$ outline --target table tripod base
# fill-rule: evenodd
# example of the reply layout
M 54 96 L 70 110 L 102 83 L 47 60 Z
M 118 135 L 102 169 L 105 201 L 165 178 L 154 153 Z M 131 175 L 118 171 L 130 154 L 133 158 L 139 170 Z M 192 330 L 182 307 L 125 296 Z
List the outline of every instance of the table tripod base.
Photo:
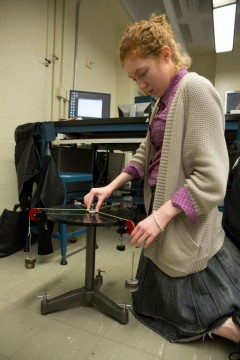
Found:
M 107 297 L 102 293 L 98 290 L 92 290 L 90 291 L 83 287 L 82 288 L 70 291 L 64 294 L 58 296 L 50 300 L 46 298 L 41 301 L 41 313 L 44 315 L 53 312 L 65 309 L 70 305 L 79 304 L 90 306 L 95 305 L 105 313 L 121 323 L 125 325 L 128 321 L 128 309 L 120 306 Z
M 43 315 L 60 310 L 62 310 L 71 305 L 75 305 L 79 304 L 89 306 L 95 305 L 97 307 L 105 313 L 121 323 L 125 325 L 128 321 L 128 310 L 126 306 L 121 307 L 103 294 L 99 290 L 102 284 L 102 277 L 100 268 L 97 275 L 94 279 L 95 269 L 96 234 L 96 227 L 100 224 L 101 226 L 103 221 L 107 219 L 102 219 L 99 224 L 94 221 L 99 218 L 99 214 L 91 214 L 87 214 L 90 226 L 87 227 L 86 242 L 85 277 L 85 286 L 58 296 L 52 299 L 49 299 L 45 296 L 41 302 L 41 312 Z M 63 222 L 63 219 L 54 218 L 55 220 Z M 105 225 L 109 227 L 109 220 Z M 117 221 L 114 217 L 114 223 Z M 68 224 L 72 224 L 71 220 Z

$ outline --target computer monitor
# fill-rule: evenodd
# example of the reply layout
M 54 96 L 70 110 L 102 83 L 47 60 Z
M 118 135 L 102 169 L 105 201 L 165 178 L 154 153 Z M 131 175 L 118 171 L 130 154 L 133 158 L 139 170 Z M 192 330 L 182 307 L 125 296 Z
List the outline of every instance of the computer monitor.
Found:
M 151 113 L 152 109 L 152 103 L 150 102 L 144 102 L 142 103 L 126 104 L 118 106 L 118 113 L 119 117 L 149 117 Z
M 225 113 L 228 114 L 236 112 L 240 112 L 240 91 L 227 91 L 225 94 Z
M 110 105 L 111 95 L 107 93 L 90 92 L 77 90 L 70 90 L 69 109 L 69 118 L 110 118 Z

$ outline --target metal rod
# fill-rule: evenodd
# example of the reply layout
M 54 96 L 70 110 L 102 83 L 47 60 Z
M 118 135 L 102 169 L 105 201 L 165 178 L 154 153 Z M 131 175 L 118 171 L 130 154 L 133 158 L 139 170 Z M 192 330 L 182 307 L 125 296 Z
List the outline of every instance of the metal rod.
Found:
M 28 226 L 28 240 L 29 252 L 29 256 L 32 257 L 31 254 L 31 222 L 29 217 Z
M 134 260 L 135 254 L 134 249 L 134 245 L 132 245 L 132 268 L 131 279 L 134 279 L 134 274 L 133 276 L 134 270 Z

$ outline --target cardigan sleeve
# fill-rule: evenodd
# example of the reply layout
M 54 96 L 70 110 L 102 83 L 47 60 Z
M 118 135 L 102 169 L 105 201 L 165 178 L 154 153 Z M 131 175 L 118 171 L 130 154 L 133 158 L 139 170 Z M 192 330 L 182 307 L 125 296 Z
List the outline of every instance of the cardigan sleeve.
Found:
M 146 140 L 147 138 L 144 139 L 144 140 L 139 146 L 135 153 L 130 160 L 131 163 L 136 163 L 138 164 L 140 168 L 144 169 L 146 162 Z
M 193 78 L 192 82 L 187 83 L 185 94 L 186 108 L 186 119 L 185 134 L 183 146 L 183 162 L 184 170 L 187 175 L 184 185 L 189 193 L 197 215 L 206 212 L 219 205 L 225 195 L 229 170 L 229 164 L 228 155 L 224 133 L 224 116 L 221 101 L 217 92 L 210 82 L 202 77 L 198 76 L 198 80 Z
M 196 214 L 193 203 L 190 196 L 188 192 L 184 186 L 181 186 L 174 194 L 172 198 L 171 197 L 172 205 L 174 206 L 181 209 L 185 214 L 185 215 L 189 217 L 189 218 L 192 223 L 196 223 Z
M 143 170 L 138 163 L 130 162 L 123 168 L 122 172 L 124 172 L 132 176 L 133 176 L 134 180 L 140 179 L 144 177 L 144 172 Z

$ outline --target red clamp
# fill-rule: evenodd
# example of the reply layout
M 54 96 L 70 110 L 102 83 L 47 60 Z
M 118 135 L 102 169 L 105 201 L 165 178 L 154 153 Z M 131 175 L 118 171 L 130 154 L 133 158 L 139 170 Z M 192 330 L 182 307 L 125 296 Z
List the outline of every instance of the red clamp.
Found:
M 29 212 L 28 217 L 29 215 L 30 220 L 35 221 L 39 221 L 41 217 L 37 214 L 41 214 L 42 213 L 40 209 L 38 208 L 32 208 Z
M 126 227 L 126 232 L 129 234 L 131 234 L 133 230 L 135 227 L 135 225 L 133 221 L 131 220 L 127 220 L 124 222 L 124 226 Z

